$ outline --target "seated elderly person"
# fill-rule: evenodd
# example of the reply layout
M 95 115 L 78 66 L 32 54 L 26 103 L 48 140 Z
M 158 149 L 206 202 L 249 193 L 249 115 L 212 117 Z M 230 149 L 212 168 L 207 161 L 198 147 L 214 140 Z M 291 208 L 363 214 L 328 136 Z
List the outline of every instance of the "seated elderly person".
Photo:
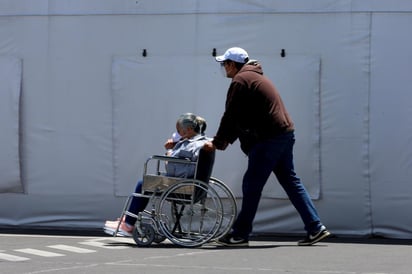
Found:
M 197 161 L 200 151 L 206 141 L 211 140 L 205 136 L 206 122 L 203 118 L 190 113 L 180 115 L 176 123 L 176 129 L 178 134 L 174 134 L 174 138 L 167 140 L 164 146 L 167 150 L 166 155 L 173 157 L 190 159 L 192 161 Z M 117 227 L 118 227 L 119 221 L 121 222 L 119 227 L 118 234 L 122 236 L 132 236 L 133 228 L 136 222 L 136 218 L 127 215 L 121 220 L 115 221 L 106 221 L 104 228 L 104 231 L 109 234 L 113 234 Z M 191 164 L 177 163 L 168 163 L 166 166 L 166 176 L 186 178 L 193 178 L 195 174 L 195 166 Z M 148 203 L 149 199 L 144 197 L 133 197 L 129 207 L 128 211 L 136 215 L 144 210 Z M 143 180 L 139 180 L 135 189 L 135 193 L 142 193 Z

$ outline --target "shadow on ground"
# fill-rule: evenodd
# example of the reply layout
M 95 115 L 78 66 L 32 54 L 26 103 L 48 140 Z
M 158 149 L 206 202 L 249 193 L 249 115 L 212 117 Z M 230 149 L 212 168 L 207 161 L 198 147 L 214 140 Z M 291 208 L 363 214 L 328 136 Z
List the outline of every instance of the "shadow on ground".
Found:
M 111 237 L 104 233 L 102 229 L 58 229 L 50 227 L 14 227 L 7 226 L 9 227 L 0 227 L 0 234 L 19 234 L 44 235 L 78 236 L 101 237 Z M 342 235 L 333 235 L 321 242 L 327 243 L 343 243 L 354 244 L 393 245 L 412 245 L 412 239 L 391 239 L 377 236 L 363 237 L 354 237 Z M 283 242 L 297 242 L 302 239 L 302 235 L 297 236 L 295 235 L 279 235 L 261 234 L 252 236 L 249 240 L 256 242 L 262 241 L 263 242 L 273 242 L 273 245 L 266 243 L 260 246 L 258 243 L 254 243 L 250 248 L 266 248 L 284 246 Z M 160 244 L 152 246 L 164 248 L 177 247 L 171 244 Z

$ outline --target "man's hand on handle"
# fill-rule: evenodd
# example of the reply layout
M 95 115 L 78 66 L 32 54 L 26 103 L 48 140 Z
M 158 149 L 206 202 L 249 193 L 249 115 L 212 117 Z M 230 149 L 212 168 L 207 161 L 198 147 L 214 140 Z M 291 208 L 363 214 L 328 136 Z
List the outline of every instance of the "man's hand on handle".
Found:
M 212 152 L 212 151 L 216 150 L 216 148 L 212 142 L 210 141 L 209 141 L 205 143 L 203 147 L 204 150 L 208 152 Z

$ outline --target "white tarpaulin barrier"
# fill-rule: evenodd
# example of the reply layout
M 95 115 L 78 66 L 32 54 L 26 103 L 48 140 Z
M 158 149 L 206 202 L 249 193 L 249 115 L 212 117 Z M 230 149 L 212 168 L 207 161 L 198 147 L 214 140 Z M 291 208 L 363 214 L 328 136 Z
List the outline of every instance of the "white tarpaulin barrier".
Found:
M 20 166 L 19 147 L 20 143 L 19 132 L 20 103 L 21 81 L 22 76 L 21 71 L 22 64 L 20 59 L 13 57 L 5 57 L 0 55 L 0 141 L 0 192 L 21 192 L 23 190 L 20 177 Z
M 55 0 L 25 1 L 1 1 L 0 6 L 0 109 L 1 148 L 0 165 L 0 227 L 12 226 L 74 228 L 100 228 L 105 219 L 117 218 L 125 198 L 141 176 L 144 162 L 151 154 L 163 153 L 163 143 L 174 130 L 176 117 L 183 112 L 195 112 L 208 120 L 207 134 L 213 135 L 218 126 L 230 80 L 224 77 L 212 55 L 213 49 L 220 55 L 230 46 L 241 46 L 262 63 L 264 71 L 278 88 L 297 126 L 295 153 L 296 170 L 309 190 L 323 221 L 334 234 L 362 236 L 377 235 L 396 238 L 412 238 L 412 221 L 406 209 L 412 206 L 412 188 L 410 182 L 412 166 L 412 109 L 410 73 L 412 69 L 412 1 L 377 1 L 368 0 L 348 1 L 301 0 L 295 1 L 190 0 L 172 1 L 87 0 L 83 1 Z M 266 186 L 254 227 L 255 233 L 303 233 L 303 225 L 298 215 L 273 177 Z M 225 181 L 241 199 L 240 184 L 247 163 L 237 142 L 225 152 L 218 152 L 213 175 Z
M 203 79 L 198 80 L 199 86 L 191 86 L 194 82 L 187 79 L 195 79 L 200 75 L 213 75 L 210 81 L 221 83 L 221 91 L 218 86 L 214 89 L 224 95 L 228 82 L 220 73 L 220 67 L 208 58 L 199 58 L 193 63 L 193 57 L 182 57 L 165 59 L 156 57 L 148 58 L 130 57 L 114 57 L 112 71 L 112 81 L 114 120 L 114 154 L 116 195 L 128 195 L 137 179 L 141 178 L 145 159 L 151 154 L 163 154 L 162 145 L 175 129 L 175 123 L 178 116 L 183 112 L 195 112 L 201 115 L 207 115 L 207 121 L 216 121 L 213 129 L 206 130 L 210 134 L 214 134 L 216 130 L 216 125 L 223 110 L 224 98 L 220 99 L 220 105 L 210 100 L 214 92 L 210 90 L 211 86 Z M 291 109 L 295 117 L 295 123 L 299 130 L 296 134 L 302 139 L 297 142 L 296 148 L 301 156 L 296 159 L 296 165 L 306 179 L 309 192 L 314 199 L 318 199 L 320 194 L 319 157 L 319 73 L 320 65 L 319 58 L 313 58 L 302 56 L 292 56 L 286 59 L 277 58 L 275 62 L 264 65 L 265 75 L 272 76 L 280 89 L 289 88 L 289 92 L 284 94 L 284 101 Z M 264 197 L 279 198 L 287 198 L 273 175 L 264 192 Z M 215 170 L 227 177 L 222 178 L 226 181 L 240 182 L 243 174 L 234 170 L 229 175 L 224 175 L 224 169 L 228 167 L 229 163 L 221 163 L 218 158 Z M 226 162 L 233 162 L 233 158 L 245 158 L 237 148 L 239 144 L 235 143 L 237 151 L 232 152 L 230 157 L 225 156 Z M 234 183 L 232 187 L 239 197 L 241 194 L 240 184 Z M 179 81 L 159 81 L 159 79 L 183 79 Z M 169 69 L 179 64 L 186 69 Z M 255 56 L 259 59 L 270 59 L 270 56 Z M 210 106 L 218 105 L 212 112 Z M 239 162 L 232 168 L 239 169 Z M 142 143 L 138 141 L 142 139 L 148 140 Z M 151 135 L 149 140 L 144 134 Z

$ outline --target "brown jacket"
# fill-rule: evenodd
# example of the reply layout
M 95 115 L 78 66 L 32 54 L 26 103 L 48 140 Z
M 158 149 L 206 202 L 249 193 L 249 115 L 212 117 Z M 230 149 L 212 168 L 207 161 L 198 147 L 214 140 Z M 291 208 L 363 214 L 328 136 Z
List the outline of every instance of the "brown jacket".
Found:
M 294 124 L 286 109 L 278 91 L 269 79 L 263 75 L 263 71 L 261 65 L 256 61 L 250 61 L 242 67 L 240 71 L 233 78 L 228 91 L 226 100 L 225 111 L 220 122 L 219 128 L 213 142 L 217 149 L 224 150 L 230 142 L 231 145 L 238 137 L 241 144 L 242 149 L 247 155 L 251 146 L 257 142 L 273 137 L 280 134 L 294 130 Z

